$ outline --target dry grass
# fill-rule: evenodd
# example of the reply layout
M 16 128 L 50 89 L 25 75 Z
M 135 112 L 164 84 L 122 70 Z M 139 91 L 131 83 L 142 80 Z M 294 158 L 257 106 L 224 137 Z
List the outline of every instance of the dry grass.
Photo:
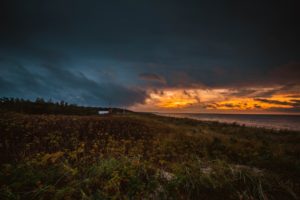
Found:
M 215 123 L 208 123 L 187 119 L 178 119 L 145 114 L 138 114 L 114 115 L 107 117 L 92 116 L 30 115 L 2 112 L 0 119 L 0 154 L 1 158 L 0 187 L 1 199 L 296 199 L 299 195 L 299 176 L 300 135 L 298 132 L 276 131 Z

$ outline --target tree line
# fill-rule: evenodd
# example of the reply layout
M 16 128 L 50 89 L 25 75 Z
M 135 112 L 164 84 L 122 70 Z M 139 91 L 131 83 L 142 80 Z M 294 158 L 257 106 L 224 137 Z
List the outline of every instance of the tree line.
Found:
M 0 98 L 0 110 L 17 112 L 31 114 L 53 114 L 76 115 L 97 115 L 99 110 L 109 110 L 114 113 L 119 113 L 130 112 L 127 110 L 116 108 L 91 107 L 90 107 L 75 105 L 77 104 L 70 104 L 64 101 L 54 102 L 51 100 L 45 100 L 42 98 L 38 98 L 37 97 L 35 101 L 28 100 L 28 99 L 16 98 L 11 98 L 4 97 Z

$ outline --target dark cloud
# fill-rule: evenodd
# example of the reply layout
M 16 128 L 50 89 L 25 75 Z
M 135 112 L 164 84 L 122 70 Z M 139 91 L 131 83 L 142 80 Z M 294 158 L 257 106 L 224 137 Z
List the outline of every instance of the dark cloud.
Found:
M 243 97 L 247 96 L 250 97 L 254 95 L 256 95 L 257 91 L 257 89 L 246 88 L 242 88 L 238 90 L 236 90 L 230 94 L 236 97 Z
M 290 95 L 287 97 L 292 98 L 300 98 L 300 95 Z
M 15 92 L 19 92 L 17 88 L 14 87 L 16 86 L 12 83 L 6 80 L 2 77 L 0 77 L 0 89 L 1 93 L 5 94 L 9 96 L 11 96 L 15 94 L 17 93 Z
M 80 103 L 86 105 L 100 105 L 98 104 L 109 106 L 128 106 L 137 103 L 142 103 L 146 97 L 146 92 L 140 89 L 123 86 L 116 83 L 107 81 L 100 83 L 90 79 L 80 72 L 73 72 L 64 68 L 45 64 L 38 67 L 39 70 L 44 72 L 42 74 L 38 74 L 36 69 L 32 70 L 33 72 L 19 64 L 14 64 L 8 65 L 8 63 L 1 63 L 1 70 L 2 72 L 0 76 L 1 85 L 0 89 L 3 96 L 19 96 L 32 99 L 40 96 L 59 100 L 63 99 L 73 103 Z M 14 80 L 13 82 L 6 81 L 2 75 Z
M 258 98 L 254 99 L 254 100 L 266 103 L 274 104 L 281 105 L 292 105 L 296 104 L 292 102 L 282 101 L 275 100 L 265 99 Z
M 239 105 L 230 104 L 226 103 L 228 104 L 222 104 L 222 106 L 224 106 L 228 108 L 240 107 L 239 106 Z
M 285 64 L 275 68 L 270 72 L 270 80 L 276 83 L 287 84 L 291 85 L 292 84 L 300 84 L 300 62 L 291 62 L 286 64 Z
M 300 88 L 299 85 L 295 84 L 285 84 L 287 85 L 283 85 L 283 86 L 268 90 L 269 91 L 263 91 L 256 95 L 256 97 L 265 98 L 270 97 L 276 94 L 299 94 L 300 90 L 298 89 Z
M 276 105 L 275 108 L 271 108 L 268 110 L 272 111 L 285 112 L 289 112 L 293 113 L 294 112 L 299 112 L 300 110 L 300 100 L 294 99 L 293 99 L 289 101 L 282 101 L 266 99 L 257 98 L 256 101 L 278 105 L 283 105 L 292 106 L 289 108 L 276 108 Z
M 264 98 L 270 95 L 284 91 L 290 91 L 295 94 L 299 94 L 300 30 L 298 13 L 299 1 L 293 0 L 287 2 L 251 1 L 181 1 L 177 0 L 157 1 L 104 1 L 91 0 L 87 2 L 70 0 L 62 0 L 43 1 L 33 0 L 23 1 L 11 0 L 0 2 L 0 39 L 1 95 L 19 96 L 32 98 L 38 96 L 61 98 L 88 104 L 102 104 L 131 105 L 137 102 L 143 102 L 146 96 L 147 86 L 153 89 L 172 88 L 238 88 L 235 96 L 247 96 L 258 95 L 249 87 L 271 87 L 280 85 L 282 89 L 274 89 L 258 96 Z
M 261 109 L 261 106 L 257 104 L 256 104 L 253 106 L 257 109 Z
M 163 77 L 156 74 L 150 73 L 142 73 L 138 75 L 140 76 L 139 77 L 144 80 L 151 81 L 156 81 L 162 83 L 164 83 L 165 85 L 166 81 Z

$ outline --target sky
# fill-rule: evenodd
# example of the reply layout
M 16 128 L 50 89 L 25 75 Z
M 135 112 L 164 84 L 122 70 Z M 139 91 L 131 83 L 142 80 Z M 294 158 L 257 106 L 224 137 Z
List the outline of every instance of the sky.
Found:
M 235 0 L 187 1 L 167 0 L 162 1 L 150 0 L 112 0 L 108 1 L 96 0 L 53 0 L 49 1 L 31 0 L 3 0 L 0 4 L 0 96 L 30 99 L 41 97 L 55 101 L 61 100 L 82 105 L 97 106 L 109 106 L 127 108 L 135 111 L 158 112 L 229 113 L 287 113 L 300 114 L 300 29 L 299 4 L 297 0 L 275 1 L 241 1 Z

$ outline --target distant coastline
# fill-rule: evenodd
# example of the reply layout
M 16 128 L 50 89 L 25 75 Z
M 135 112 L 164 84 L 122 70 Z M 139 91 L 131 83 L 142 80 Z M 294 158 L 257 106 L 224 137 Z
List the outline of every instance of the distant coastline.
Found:
M 276 114 L 230 114 L 216 113 L 218 114 L 210 113 L 198 113 L 200 114 L 194 113 L 155 113 L 155 114 L 163 116 L 175 117 L 182 118 L 189 118 L 204 121 L 214 121 L 222 123 L 227 123 L 229 124 L 234 123 L 251 127 L 255 127 L 271 129 L 282 130 L 287 130 L 300 131 L 300 115 L 294 115 L 282 114 L 284 115 Z

